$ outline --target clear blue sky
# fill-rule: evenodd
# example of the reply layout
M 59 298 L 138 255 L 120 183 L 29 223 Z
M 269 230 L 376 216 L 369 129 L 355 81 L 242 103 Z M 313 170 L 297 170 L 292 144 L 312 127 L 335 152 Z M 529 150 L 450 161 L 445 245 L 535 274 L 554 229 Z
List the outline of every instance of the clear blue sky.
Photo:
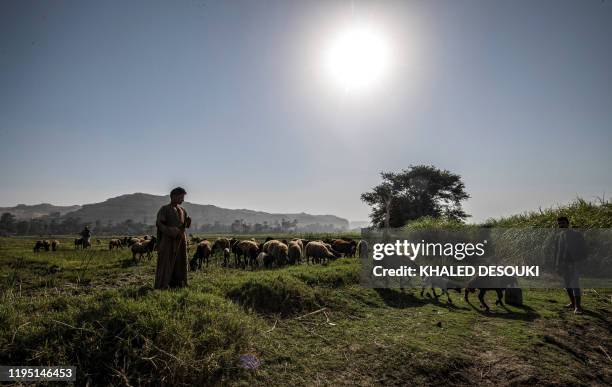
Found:
M 178 183 L 188 189 L 188 200 L 232 208 L 336 214 L 354 220 L 365 220 L 369 211 L 358 196 L 378 182 L 380 170 L 398 170 L 412 164 L 429 163 L 461 174 L 472 197 L 465 207 L 477 220 L 565 202 L 577 197 L 612 196 L 612 1 L 591 0 L 511 1 L 355 1 L 352 14 L 350 1 L 3 1 L 0 9 L 0 206 L 26 203 L 83 204 L 130 192 L 165 193 Z M 337 26 L 355 17 L 377 23 L 385 32 L 394 60 L 385 81 L 369 92 L 350 96 L 339 92 L 321 75 L 319 63 L 322 49 L 332 37 Z

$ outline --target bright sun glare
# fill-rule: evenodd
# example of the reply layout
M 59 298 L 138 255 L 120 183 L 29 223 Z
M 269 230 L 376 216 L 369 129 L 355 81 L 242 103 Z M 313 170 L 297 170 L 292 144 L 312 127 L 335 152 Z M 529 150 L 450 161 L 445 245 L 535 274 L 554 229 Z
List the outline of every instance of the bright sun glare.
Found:
M 351 92 L 360 92 L 369 89 L 379 83 L 388 72 L 389 62 L 389 49 L 388 42 L 383 34 L 370 25 L 353 23 L 333 37 L 326 49 L 323 60 L 324 69 L 331 81 L 344 91 Z

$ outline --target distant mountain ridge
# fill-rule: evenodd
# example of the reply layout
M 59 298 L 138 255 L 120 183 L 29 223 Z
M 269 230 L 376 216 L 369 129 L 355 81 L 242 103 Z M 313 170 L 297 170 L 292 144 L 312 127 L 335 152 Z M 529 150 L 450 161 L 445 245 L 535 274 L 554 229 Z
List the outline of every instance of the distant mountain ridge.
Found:
M 13 207 L 0 207 L 0 214 L 3 213 L 8 212 L 14 215 L 19 220 L 25 220 L 47 216 L 58 213 L 62 216 L 68 213 L 78 210 L 81 206 L 77 205 L 69 206 L 57 206 L 47 203 L 40 203 L 42 204 L 32 205 L 19 204 Z
M 124 222 L 129 219 L 147 224 L 154 224 L 158 209 L 169 202 L 169 197 L 142 193 L 132 193 L 110 198 L 103 202 L 88 204 L 80 206 L 67 206 L 63 207 L 46 204 L 31 206 L 22 206 L 1 208 L 0 212 L 10 212 L 19 217 L 15 210 L 21 208 L 21 214 L 37 214 L 29 218 L 44 216 L 59 211 L 64 216 L 79 218 L 83 221 L 92 223 L 98 220 L 103 224 Z M 331 224 L 338 228 L 346 229 L 349 225 L 348 220 L 334 215 L 313 215 L 305 213 L 273 213 L 244 209 L 229 209 L 218 207 L 214 205 L 206 205 L 187 202 L 182 204 L 192 219 L 192 223 L 198 225 L 218 223 L 228 225 L 237 220 L 252 224 L 268 222 L 270 224 L 280 222 L 284 219 L 290 221 L 297 219 L 299 227 L 315 224 L 327 225 Z M 32 210 L 25 211 L 24 207 L 31 208 L 36 207 L 36 211 Z

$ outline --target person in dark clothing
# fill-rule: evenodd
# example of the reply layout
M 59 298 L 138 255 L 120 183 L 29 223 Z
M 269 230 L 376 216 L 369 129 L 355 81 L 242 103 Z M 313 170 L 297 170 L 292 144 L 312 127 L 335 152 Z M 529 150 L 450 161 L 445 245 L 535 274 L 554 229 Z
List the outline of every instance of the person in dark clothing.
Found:
M 563 230 L 559 233 L 555 244 L 554 257 L 555 270 L 562 277 L 570 302 L 566 307 L 573 309 L 575 314 L 582 314 L 583 310 L 581 304 L 581 291 L 579 281 L 578 263 L 584 259 L 586 255 L 584 238 L 582 234 L 576 230 L 570 228 L 570 223 L 568 217 L 562 216 L 557 219 L 558 227 Z
M 161 207 L 158 213 L 156 222 L 157 230 L 158 256 L 154 288 L 158 289 L 163 289 L 187 286 L 187 242 L 185 229 L 190 227 L 191 221 L 186 211 L 181 205 L 183 203 L 186 192 L 183 188 L 177 187 L 170 192 L 171 203 Z
M 91 232 L 88 227 L 89 226 L 85 226 L 83 230 L 81 231 L 80 235 L 85 239 L 89 239 L 91 236 Z
M 85 249 L 91 246 L 91 236 L 92 234 L 88 226 L 85 226 L 83 230 L 80 233 L 81 239 L 80 243 L 82 248 Z

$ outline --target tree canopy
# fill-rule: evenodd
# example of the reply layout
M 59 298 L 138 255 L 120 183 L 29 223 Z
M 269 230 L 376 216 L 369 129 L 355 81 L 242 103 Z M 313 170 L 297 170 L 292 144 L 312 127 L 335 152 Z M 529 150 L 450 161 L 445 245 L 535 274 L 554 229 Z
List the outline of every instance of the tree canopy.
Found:
M 381 172 L 382 182 L 371 190 L 360 195 L 362 200 L 373 208 L 370 217 L 374 226 L 381 227 L 403 227 L 407 222 L 426 216 L 462 221 L 470 216 L 462 209 L 461 202 L 469 198 L 460 176 L 447 170 L 442 170 L 430 165 L 416 165 L 397 173 L 393 172 Z

